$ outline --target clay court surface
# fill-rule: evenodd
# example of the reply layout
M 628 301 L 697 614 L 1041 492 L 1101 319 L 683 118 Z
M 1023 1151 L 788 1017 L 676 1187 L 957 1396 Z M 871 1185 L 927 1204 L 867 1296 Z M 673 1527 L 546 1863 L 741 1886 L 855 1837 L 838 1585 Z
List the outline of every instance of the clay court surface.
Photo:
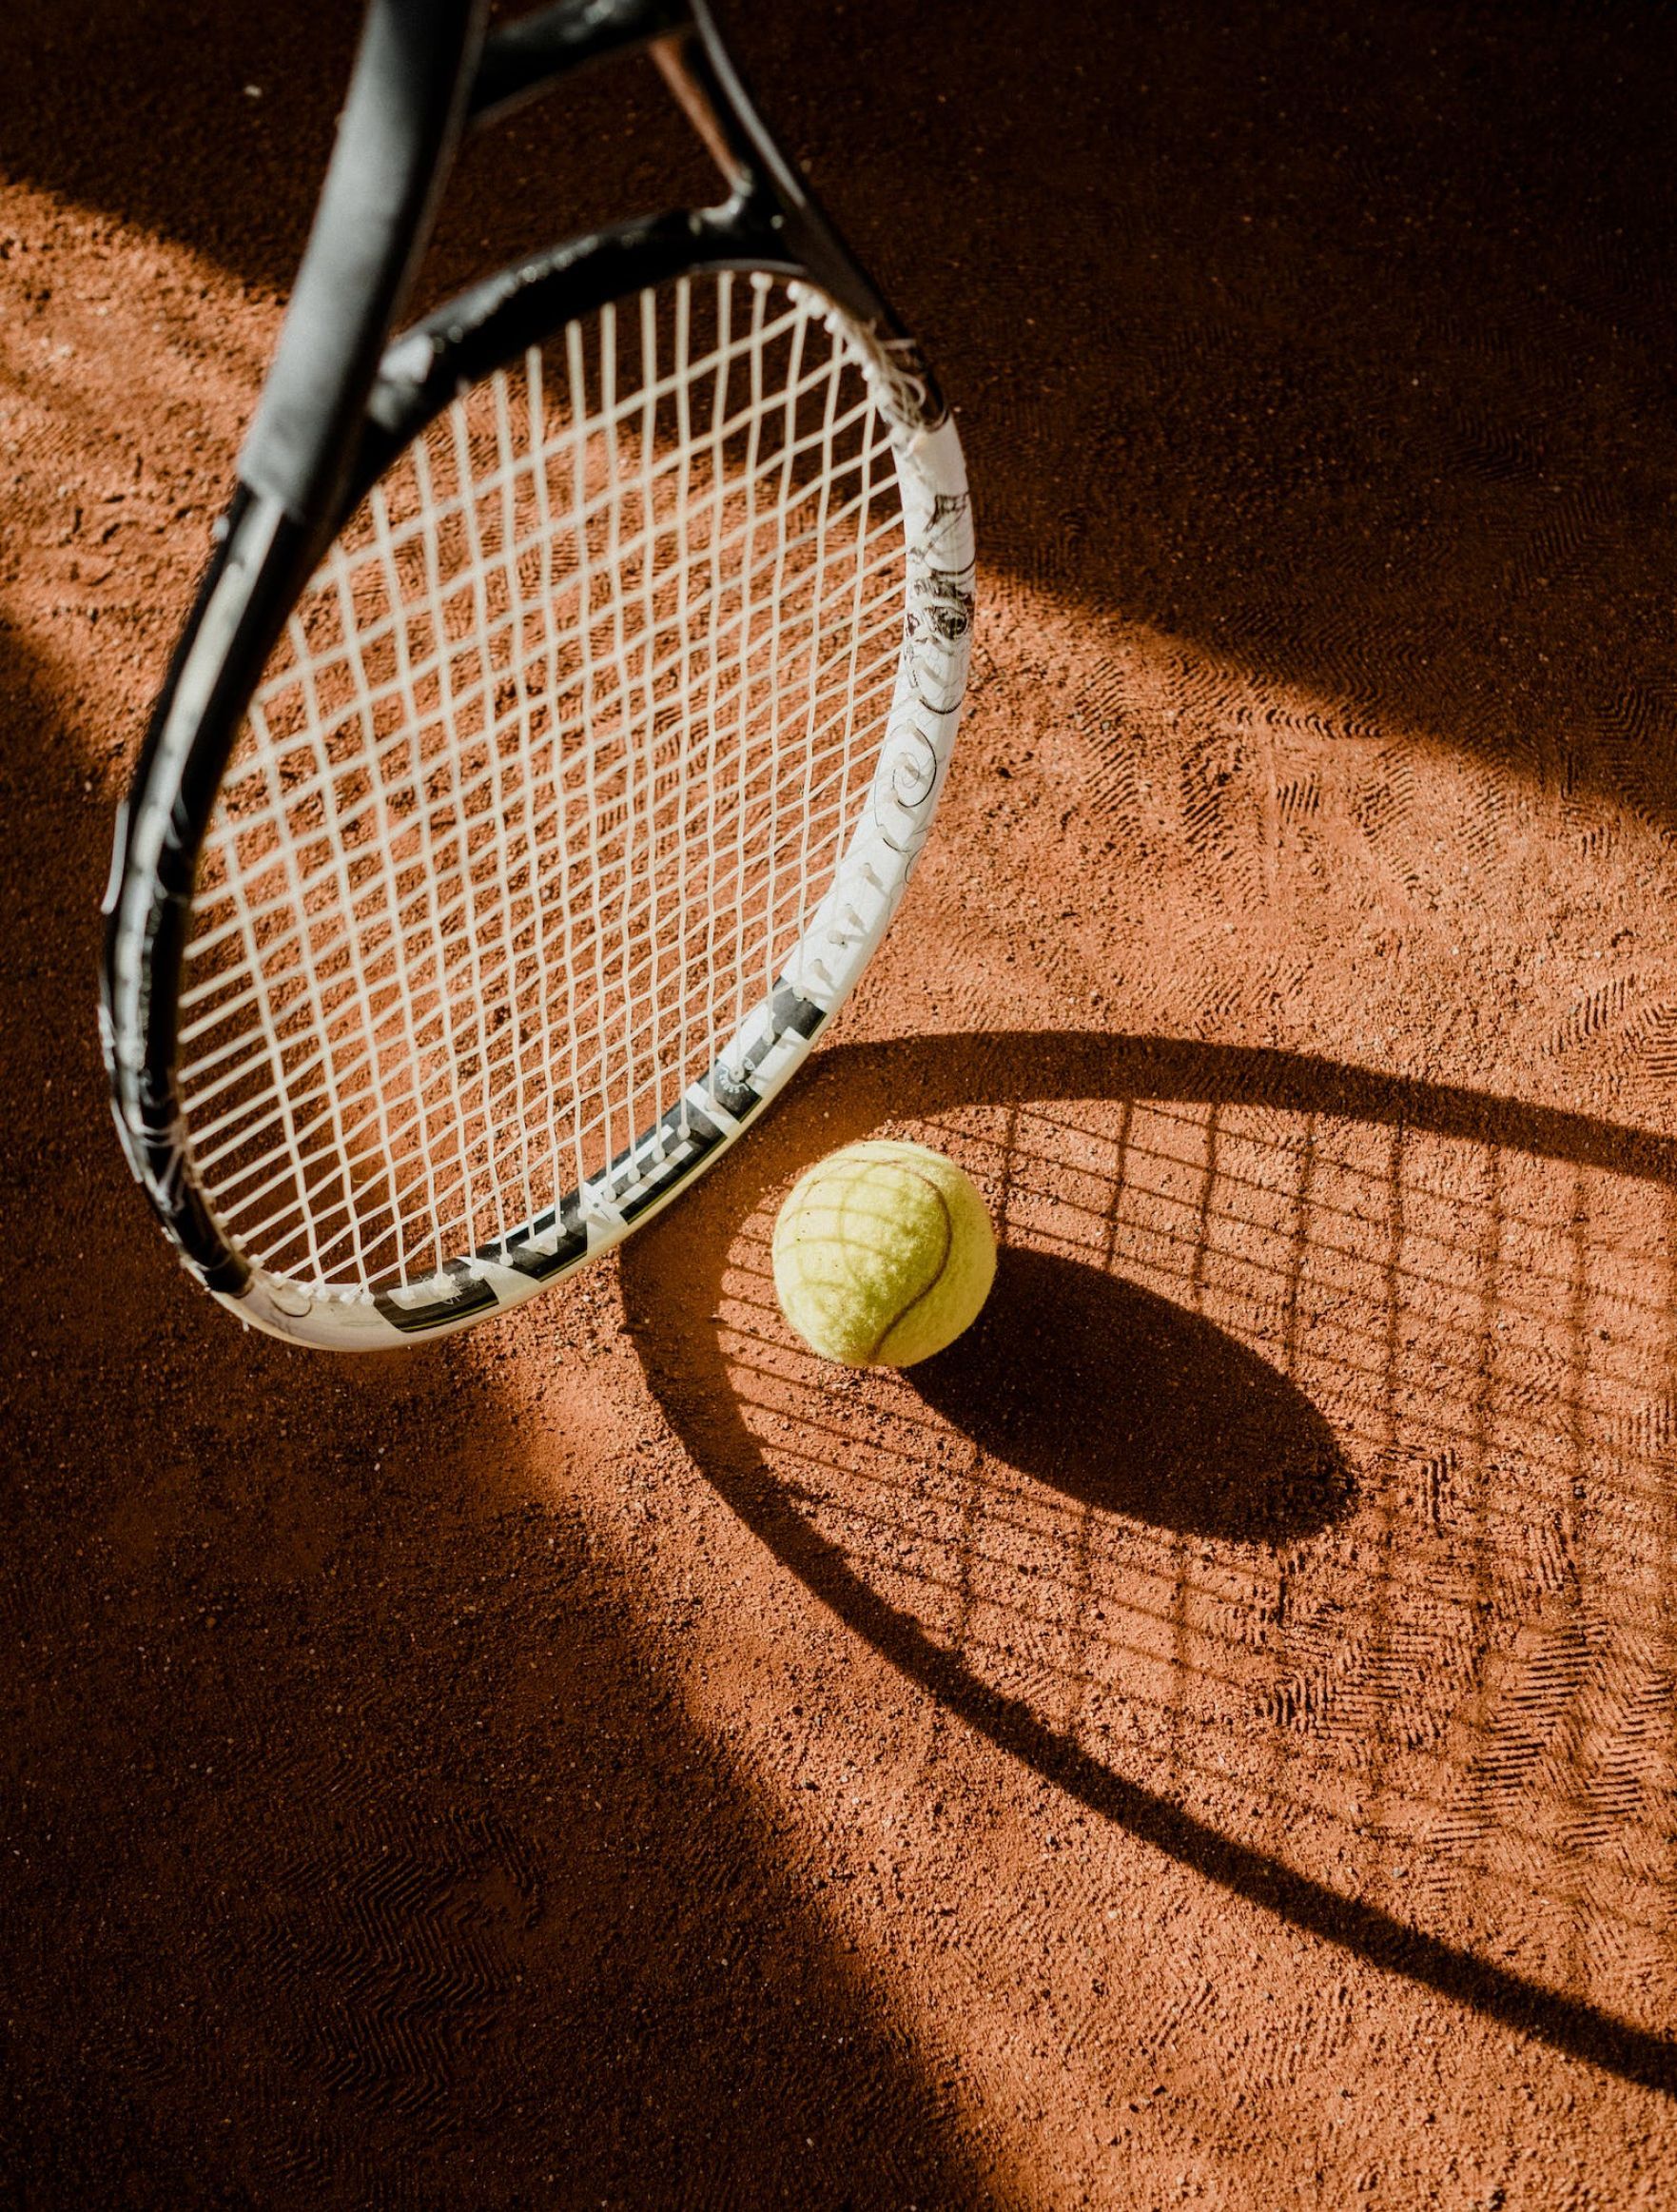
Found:
M 982 552 L 975 683 L 943 814 L 896 930 L 812 1068 L 753 1138 L 614 1262 L 465 1339 L 349 1365 L 247 1336 L 180 1276 L 119 1161 L 99 1071 L 92 989 L 110 824 L 294 272 L 359 11 L 15 0 L 0 31 L 0 845 L 7 1055 L 5 1438 L 0 2194 L 30 2206 L 1656 2206 L 1677 2194 L 1677 197 L 1669 153 L 1677 34 L 1640 10 L 741 6 L 738 41 L 769 109 L 942 368 L 970 456 Z M 820 1369 L 774 1311 L 766 1240 L 784 1189 L 823 1150 L 871 1132 L 939 1144 L 981 1181 L 1006 1246 L 992 1306 L 962 1346 L 905 1377 Z M 428 298 L 524 245 L 688 191 L 702 180 L 650 69 L 585 82 L 468 158 L 423 282 Z

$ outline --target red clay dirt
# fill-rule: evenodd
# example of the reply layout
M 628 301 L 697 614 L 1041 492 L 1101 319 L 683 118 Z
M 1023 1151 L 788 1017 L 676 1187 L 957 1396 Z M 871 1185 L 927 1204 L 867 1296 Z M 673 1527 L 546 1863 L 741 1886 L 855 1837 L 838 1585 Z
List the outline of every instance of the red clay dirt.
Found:
M 1674 30 L 1651 12 L 1355 8 L 740 8 L 741 45 L 771 114 L 929 346 L 959 409 L 979 503 L 983 606 L 972 701 L 938 832 L 892 939 L 814 1067 L 757 1135 L 612 1264 L 463 1341 L 350 1365 L 244 1336 L 179 1275 L 122 1171 L 102 1099 L 91 990 L 109 826 L 290 283 L 349 56 L 354 9 L 14 2 L 0 29 L 4 999 L 12 1115 L 2 1180 L 13 1319 L 6 1360 L 0 2141 L 9 2200 L 34 2205 L 1654 2206 L 1677 2190 L 1677 710 Z M 825 1148 L 875 1130 L 943 1145 L 985 1185 L 1006 1247 L 993 1304 L 963 1345 L 903 1377 L 818 1369 L 773 1311 L 765 1243 L 780 1193 Z M 424 280 L 431 296 L 525 243 L 688 190 L 698 177 L 649 70 L 593 80 L 471 154 Z

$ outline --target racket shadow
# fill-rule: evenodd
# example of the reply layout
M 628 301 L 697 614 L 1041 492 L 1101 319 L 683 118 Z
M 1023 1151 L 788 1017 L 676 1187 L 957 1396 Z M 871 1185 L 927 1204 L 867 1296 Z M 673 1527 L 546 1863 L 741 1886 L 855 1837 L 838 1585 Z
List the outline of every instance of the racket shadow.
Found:
M 733 1510 L 847 1624 L 955 1714 L 1083 1804 L 1222 1885 L 1366 1958 L 1649 2087 L 1677 2090 L 1677 1797 L 1670 1715 L 1676 1644 L 1665 1568 L 1677 1505 L 1664 1447 L 1676 1425 L 1670 1287 L 1677 1258 L 1677 1145 L 1587 1118 L 1275 1052 L 1145 1039 L 1019 1032 L 833 1048 L 754 1138 L 625 1252 L 624 1305 L 653 1388 L 698 1464 Z M 902 1376 L 826 1369 L 804 1353 L 775 1311 L 766 1245 L 779 1196 L 809 1157 L 883 1127 L 949 1149 L 986 1188 L 1006 1252 L 992 1305 L 963 1344 Z

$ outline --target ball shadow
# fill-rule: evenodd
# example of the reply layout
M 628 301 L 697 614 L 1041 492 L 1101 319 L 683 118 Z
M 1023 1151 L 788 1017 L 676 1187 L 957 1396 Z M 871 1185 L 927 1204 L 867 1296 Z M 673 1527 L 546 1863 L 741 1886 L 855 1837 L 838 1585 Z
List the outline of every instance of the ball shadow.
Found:
M 952 1347 L 908 1370 L 907 1379 L 928 1404 L 990 1456 L 1087 1505 L 1188 1534 L 1249 1542 L 1276 1542 L 1317 1533 L 1351 1508 L 1355 1484 L 1331 1428 L 1310 1400 L 1275 1367 L 1199 1315 L 1099 1268 L 1039 1251 L 1005 1247 L 999 1256 L 995 1286 L 980 1318 Z

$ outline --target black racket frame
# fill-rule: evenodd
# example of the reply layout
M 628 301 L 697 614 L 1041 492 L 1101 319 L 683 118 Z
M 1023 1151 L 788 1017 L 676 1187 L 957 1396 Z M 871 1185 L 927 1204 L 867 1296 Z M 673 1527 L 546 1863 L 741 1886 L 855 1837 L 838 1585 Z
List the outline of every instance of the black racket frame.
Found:
M 494 29 L 486 27 L 486 0 L 370 0 L 346 104 L 296 287 L 209 561 L 171 661 L 116 829 L 102 972 L 101 1025 L 117 1128 L 131 1167 L 187 1268 L 212 1291 L 237 1296 L 252 1274 L 188 1171 L 185 1126 L 177 1089 L 177 1000 L 199 852 L 241 720 L 289 613 L 326 547 L 398 453 L 465 389 L 576 317 L 681 274 L 750 270 L 813 284 L 890 349 L 927 428 L 943 420 L 943 402 L 921 357 L 758 114 L 705 0 L 562 0 Z M 485 277 L 391 342 L 462 135 L 549 91 L 579 67 L 649 49 L 729 186 L 718 204 L 649 214 L 553 246 Z

